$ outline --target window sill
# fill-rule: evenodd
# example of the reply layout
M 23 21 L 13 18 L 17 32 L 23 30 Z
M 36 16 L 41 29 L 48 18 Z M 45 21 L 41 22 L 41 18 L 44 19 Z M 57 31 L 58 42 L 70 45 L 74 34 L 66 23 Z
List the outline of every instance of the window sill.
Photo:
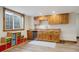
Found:
M 26 29 L 15 29 L 13 30 L 3 30 L 4 32 L 9 31 L 22 31 Z

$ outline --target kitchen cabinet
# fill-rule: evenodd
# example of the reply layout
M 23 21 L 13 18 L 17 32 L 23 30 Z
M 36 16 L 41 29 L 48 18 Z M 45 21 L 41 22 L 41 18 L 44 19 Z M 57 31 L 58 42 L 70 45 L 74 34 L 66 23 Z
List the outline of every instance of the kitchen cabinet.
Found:
M 45 30 L 37 30 L 33 31 L 29 30 L 27 32 L 27 38 L 31 40 L 34 39 L 34 40 L 45 41 L 58 42 L 60 42 L 60 29 L 55 29 L 51 30 L 47 29 Z M 35 38 L 36 38 L 36 39 L 35 40 Z
M 28 30 L 27 33 L 27 38 L 31 40 L 32 40 L 36 39 L 37 35 L 37 31 L 36 30 L 32 31 L 34 30 Z
M 32 31 L 28 30 L 27 31 L 27 37 L 30 41 L 31 40 L 33 35 L 32 36 Z
M 60 42 L 60 30 L 58 29 L 54 29 L 56 30 L 50 30 L 42 31 L 38 31 L 37 36 L 37 40 L 46 41 L 56 42 Z
M 50 16 L 48 16 L 48 23 L 51 24 L 68 24 L 69 22 L 69 14 L 67 13 L 63 14 L 57 14 Z
M 51 15 L 41 16 L 34 17 L 34 18 L 36 22 L 34 23 L 39 24 L 40 24 L 41 21 L 48 21 L 48 24 L 68 24 L 69 22 L 69 13 L 66 13 L 62 14 L 55 14 Z
M 41 32 L 37 32 L 37 40 L 41 40 L 42 38 L 42 32 L 40 31 Z
M 27 33 L 27 38 L 31 40 L 32 40 L 36 39 L 37 35 L 37 31 L 36 30 L 32 31 L 33 30 L 28 30 Z
M 48 19 L 48 23 L 51 24 L 60 24 L 61 22 L 60 15 L 51 15 L 53 16 L 49 16 Z
M 61 22 L 61 24 L 68 24 L 69 22 L 69 14 L 67 13 L 65 14 L 60 14 Z

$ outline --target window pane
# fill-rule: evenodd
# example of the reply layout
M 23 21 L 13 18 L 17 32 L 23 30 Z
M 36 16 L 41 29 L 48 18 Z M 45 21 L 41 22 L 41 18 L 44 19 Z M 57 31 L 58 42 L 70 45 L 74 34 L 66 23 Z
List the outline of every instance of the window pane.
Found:
M 6 23 L 6 29 L 12 29 L 12 15 L 6 14 L 5 13 Z
M 21 20 L 19 16 L 14 16 L 14 29 L 20 29 L 20 20 Z
M 20 19 L 20 28 L 23 29 L 24 23 L 24 18 L 22 16 Z

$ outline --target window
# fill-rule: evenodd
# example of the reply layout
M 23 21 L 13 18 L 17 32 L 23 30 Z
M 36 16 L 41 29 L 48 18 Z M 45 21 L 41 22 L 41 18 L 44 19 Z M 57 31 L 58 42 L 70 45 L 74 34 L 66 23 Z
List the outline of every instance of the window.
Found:
M 6 26 L 6 29 L 11 29 L 12 27 L 12 15 L 10 15 L 6 14 L 5 16 L 6 18 L 6 22 L 5 20 L 6 24 L 5 22 Z
M 4 9 L 3 13 L 4 11 L 3 16 L 4 16 L 3 19 L 3 30 L 5 31 L 9 30 L 7 31 L 11 30 L 9 31 L 14 30 L 23 30 L 24 28 L 24 15 L 14 11 L 4 8 L 3 11 Z

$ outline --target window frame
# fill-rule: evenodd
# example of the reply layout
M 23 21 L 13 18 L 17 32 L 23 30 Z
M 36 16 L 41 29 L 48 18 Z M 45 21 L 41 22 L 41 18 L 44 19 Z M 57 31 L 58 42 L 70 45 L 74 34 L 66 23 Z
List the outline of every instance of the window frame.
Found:
M 3 31 L 20 31 L 26 29 L 25 28 L 25 15 L 16 11 L 3 7 Z M 5 16 L 5 12 L 6 10 L 12 12 L 12 13 L 21 15 L 23 18 L 23 29 L 22 28 L 18 29 L 14 29 L 13 27 L 14 25 L 13 23 L 12 29 L 6 29 L 6 24 L 5 20 L 6 22 Z M 12 21 L 13 21 L 13 20 L 12 19 Z

